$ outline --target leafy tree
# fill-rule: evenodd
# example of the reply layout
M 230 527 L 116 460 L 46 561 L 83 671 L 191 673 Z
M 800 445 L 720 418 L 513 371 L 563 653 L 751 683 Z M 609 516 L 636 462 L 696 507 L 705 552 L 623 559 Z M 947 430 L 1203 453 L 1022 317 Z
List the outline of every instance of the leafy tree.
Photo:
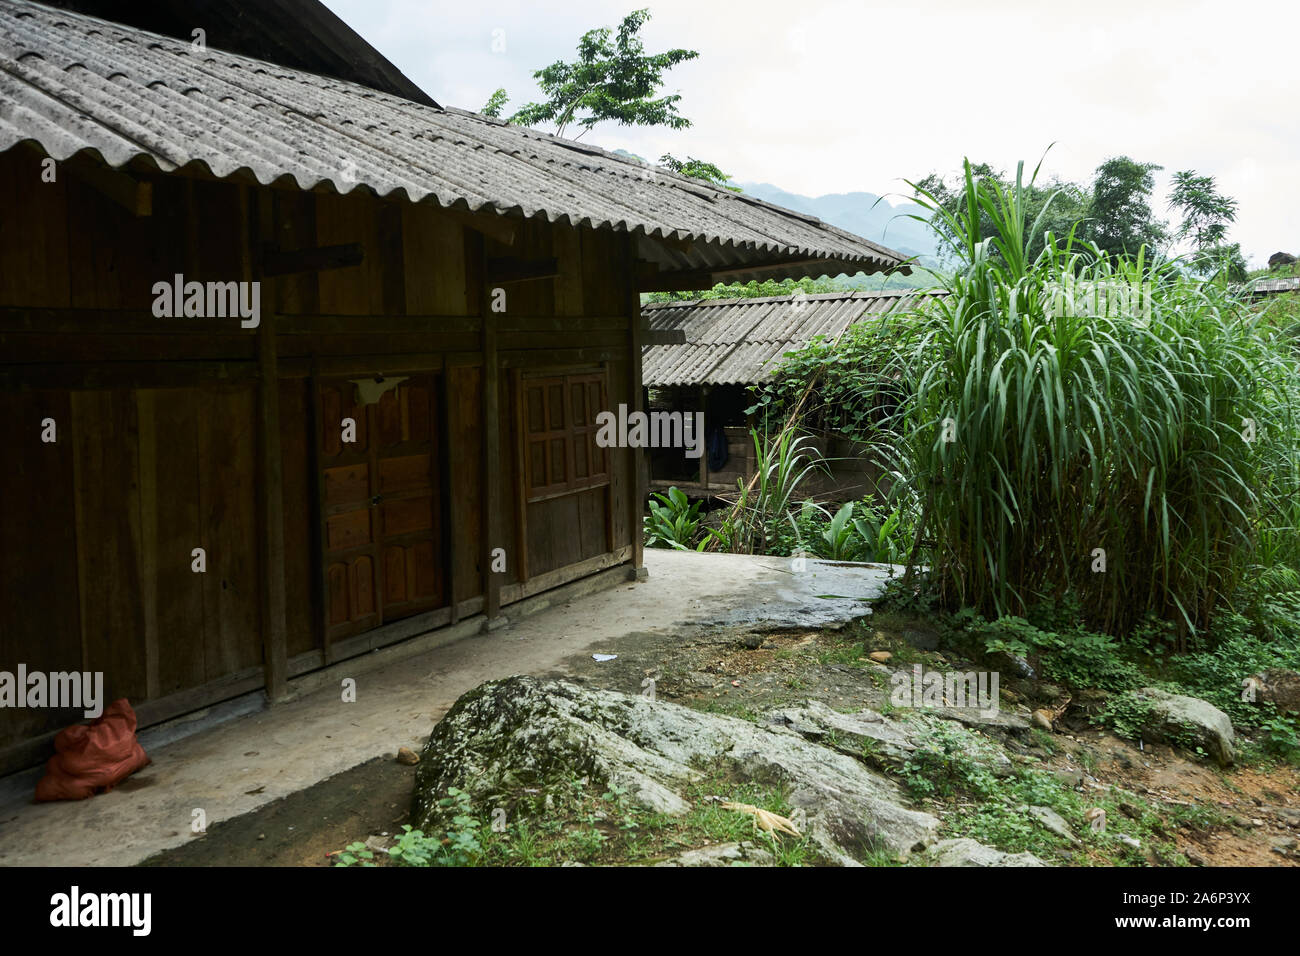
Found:
M 1237 283 L 1246 281 L 1248 277 L 1247 265 L 1238 243 L 1221 243 L 1197 251 L 1190 260 L 1190 267 L 1193 273 L 1212 278 L 1222 278 L 1229 282 Z
M 1236 219 L 1237 200 L 1220 193 L 1213 176 L 1197 176 L 1192 169 L 1174 173 L 1170 207 L 1181 212 L 1183 221 L 1176 235 L 1180 238 L 1191 237 L 1198 251 L 1222 244 L 1229 226 Z
M 659 164 L 673 172 L 685 176 L 702 180 L 735 192 L 741 192 L 740 187 L 727 185 L 731 177 L 714 164 L 688 156 L 685 161 L 679 160 L 669 154 L 665 154 L 659 159 Z
M 508 101 L 508 96 L 504 88 L 498 88 L 489 98 L 487 102 L 480 111 L 483 115 L 494 118 L 499 118 L 503 109 Z
M 1051 233 L 1059 240 L 1064 240 L 1076 223 L 1087 217 L 1091 200 L 1086 189 L 1078 184 L 1053 178 L 1042 184 L 1032 181 L 1025 187 L 1024 225 L 1027 229 L 1044 213 L 1038 233 L 1030 238 L 1030 256 L 1036 258 L 1045 246 L 1047 233 Z M 932 173 L 916 183 L 917 196 L 929 195 L 931 199 L 955 217 L 959 214 L 964 200 L 964 173 L 951 181 Z M 1003 172 L 986 163 L 973 163 L 970 170 L 976 182 L 995 183 L 1008 190 L 1014 184 Z M 996 231 L 988 209 L 979 211 L 981 235 L 990 237 Z M 946 222 L 940 218 L 931 220 L 932 226 L 945 236 L 949 230 Z
M 1178 238 L 1190 238 L 1194 248 L 1189 267 L 1197 274 L 1223 278 L 1232 282 L 1245 281 L 1248 272 L 1238 243 L 1229 244 L 1226 240 L 1228 226 L 1235 221 L 1238 203 L 1236 199 L 1221 193 L 1213 176 L 1198 176 L 1192 169 L 1175 173 L 1169 206 L 1182 214 L 1182 223 L 1177 233 Z
M 1162 248 L 1168 240 L 1166 224 L 1156 218 L 1150 204 L 1154 183 L 1153 173 L 1164 168 L 1156 164 L 1138 162 L 1126 156 L 1107 159 L 1095 172 L 1090 207 L 1090 221 L 1086 228 L 1086 236 L 1113 257 L 1125 253 L 1135 256 L 1142 245 L 1154 249 Z
M 606 27 L 590 30 L 581 37 L 574 62 L 558 61 L 532 74 L 547 99 L 522 106 L 509 121 L 529 126 L 553 122 L 557 136 L 563 136 L 570 126 L 582 127 L 577 139 L 601 122 L 609 120 L 625 126 L 666 126 L 675 130 L 689 127 L 692 123 L 677 110 L 680 94 L 657 95 L 664 82 L 664 74 L 675 65 L 698 57 L 698 52 L 679 48 L 656 54 L 646 54 L 639 32 L 651 15 L 645 8 L 626 15 L 616 31 Z M 495 92 L 487 105 L 499 113 L 507 99 L 504 89 Z

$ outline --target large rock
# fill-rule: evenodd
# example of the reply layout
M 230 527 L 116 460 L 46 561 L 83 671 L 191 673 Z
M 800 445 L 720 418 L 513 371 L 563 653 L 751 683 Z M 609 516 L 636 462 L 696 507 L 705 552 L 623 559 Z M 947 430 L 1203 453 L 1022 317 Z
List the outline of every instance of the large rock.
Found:
M 1258 697 L 1260 701 L 1271 703 L 1281 712 L 1300 715 L 1300 674 L 1295 671 L 1282 668 L 1272 668 L 1256 674 L 1252 678 L 1258 686 Z
M 806 739 L 829 747 L 884 771 L 900 771 L 918 748 L 926 749 L 936 720 L 951 720 L 982 729 L 1005 730 L 1026 723 L 1021 719 L 999 713 L 981 716 L 974 708 L 924 708 L 907 712 L 900 718 L 886 717 L 878 712 L 867 710 L 847 714 L 836 711 L 820 701 L 809 699 L 800 704 L 772 711 L 767 716 L 768 721 L 776 726 L 788 728 Z M 982 755 L 990 772 L 997 776 L 1009 776 L 1015 768 L 1002 750 L 991 747 Z
M 1143 729 L 1152 740 L 1190 748 L 1201 747 L 1221 766 L 1232 765 L 1234 758 L 1234 732 L 1230 719 L 1224 713 L 1205 701 L 1187 696 L 1173 694 L 1154 688 L 1145 688 L 1135 693 L 1137 697 L 1151 702 L 1151 718 Z
M 971 838 L 959 838 L 940 841 L 926 851 L 922 861 L 931 866 L 966 867 L 1041 867 L 1049 865 L 1028 851 L 1016 854 L 1009 854 L 981 844 Z
M 1028 806 L 1027 812 L 1030 817 L 1034 819 L 1051 832 L 1073 843 L 1078 844 L 1079 839 L 1067 822 L 1053 809 L 1043 806 Z
M 848 756 L 860 759 L 882 770 L 901 769 L 916 748 L 914 728 L 870 710 L 852 714 L 839 713 L 818 700 L 808 700 L 797 706 L 789 706 L 770 712 L 766 717 L 772 725 L 789 729 L 810 741 L 822 744 Z
M 513 814 L 543 811 L 546 797 L 585 777 L 591 788 L 616 786 L 645 807 L 671 814 L 684 814 L 692 808 L 684 795 L 690 783 L 705 778 L 700 766 L 716 767 L 736 780 L 784 786 L 788 802 L 799 811 L 800 828 L 827 858 L 848 866 L 870 852 L 886 851 L 903 858 L 934 840 L 939 822 L 932 816 L 909 808 L 898 786 L 852 758 L 809 741 L 783 726 L 762 727 L 738 718 L 702 713 L 668 702 L 538 678 L 519 676 L 484 684 L 462 696 L 432 732 L 417 767 L 412 824 L 430 831 L 445 824 L 449 810 L 437 805 L 451 786 L 466 791 L 476 807 L 513 808 Z
M 657 867 L 723 867 L 744 865 L 755 866 L 770 866 L 774 861 L 772 854 L 750 842 L 741 843 L 728 843 L 690 850 L 654 864 Z

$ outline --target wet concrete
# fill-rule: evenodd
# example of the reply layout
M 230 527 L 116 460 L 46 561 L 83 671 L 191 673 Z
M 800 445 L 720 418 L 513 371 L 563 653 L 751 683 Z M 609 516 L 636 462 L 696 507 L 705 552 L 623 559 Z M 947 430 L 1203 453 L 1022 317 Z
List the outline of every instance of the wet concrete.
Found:
M 460 695 L 487 680 L 525 673 L 565 672 L 564 659 L 580 652 L 617 653 L 621 642 L 636 642 L 641 634 L 687 633 L 709 625 L 767 628 L 832 626 L 867 613 L 866 601 L 878 595 L 889 575 L 888 566 L 835 564 L 822 561 L 647 550 L 645 560 L 650 578 L 550 606 L 498 629 L 375 668 L 367 668 L 365 657 L 330 672 L 340 680 L 290 701 L 239 715 L 182 738 L 175 730 L 142 737 L 154 762 L 111 792 L 86 801 L 45 804 L 28 803 L 35 775 L 12 778 L 0 785 L 0 865 L 131 865 L 154 853 L 194 839 L 198 810 L 208 825 L 243 814 L 405 745 L 418 750 L 432 727 Z M 340 681 L 355 667 L 356 702 L 344 702 Z

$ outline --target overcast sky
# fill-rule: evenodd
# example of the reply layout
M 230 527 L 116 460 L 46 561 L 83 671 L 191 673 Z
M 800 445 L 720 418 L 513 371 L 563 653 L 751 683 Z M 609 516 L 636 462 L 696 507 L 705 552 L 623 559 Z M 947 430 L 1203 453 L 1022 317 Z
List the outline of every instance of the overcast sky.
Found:
M 640 3 L 653 14 L 642 34 L 649 52 L 685 46 L 701 56 L 669 72 L 667 90 L 683 94 L 679 109 L 695 124 L 685 131 L 599 126 L 583 140 L 657 159 L 663 152 L 708 159 L 740 181 L 767 182 L 806 196 L 843 192 L 908 193 L 902 180 L 958 168 L 964 155 L 1012 170 L 1020 158 L 1031 168 L 1052 142 L 1044 171 L 1084 182 L 1102 160 L 1119 154 L 1162 165 L 1156 210 L 1164 217 L 1169 174 L 1185 168 L 1216 176 L 1223 191 L 1241 200 L 1238 221 L 1230 233 L 1256 267 L 1276 250 L 1300 254 L 1300 100 L 1295 79 L 1300 50 L 1300 8 L 1291 0 L 1223 4 L 1103 0 L 1064 4 L 1046 0 L 910 0 L 903 2 L 652 0 L 569 0 L 565 3 L 405 0 L 325 0 L 326 4 L 440 103 L 479 110 L 494 89 L 504 86 L 514 107 L 537 97 L 531 72 L 560 58 L 572 60 L 579 35 L 596 26 L 613 26 Z

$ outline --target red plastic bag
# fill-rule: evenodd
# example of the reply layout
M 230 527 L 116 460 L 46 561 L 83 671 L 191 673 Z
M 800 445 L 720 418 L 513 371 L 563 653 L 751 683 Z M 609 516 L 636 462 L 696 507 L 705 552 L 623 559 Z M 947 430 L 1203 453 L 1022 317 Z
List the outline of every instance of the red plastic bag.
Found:
M 80 724 L 67 727 L 56 735 L 54 742 L 56 753 L 47 763 L 46 772 L 36 786 L 35 801 L 71 800 L 83 799 L 108 790 L 131 774 L 148 764 L 150 760 L 138 741 L 136 735 L 137 718 L 127 699 L 123 698 L 111 703 L 101 715 L 90 724 Z

